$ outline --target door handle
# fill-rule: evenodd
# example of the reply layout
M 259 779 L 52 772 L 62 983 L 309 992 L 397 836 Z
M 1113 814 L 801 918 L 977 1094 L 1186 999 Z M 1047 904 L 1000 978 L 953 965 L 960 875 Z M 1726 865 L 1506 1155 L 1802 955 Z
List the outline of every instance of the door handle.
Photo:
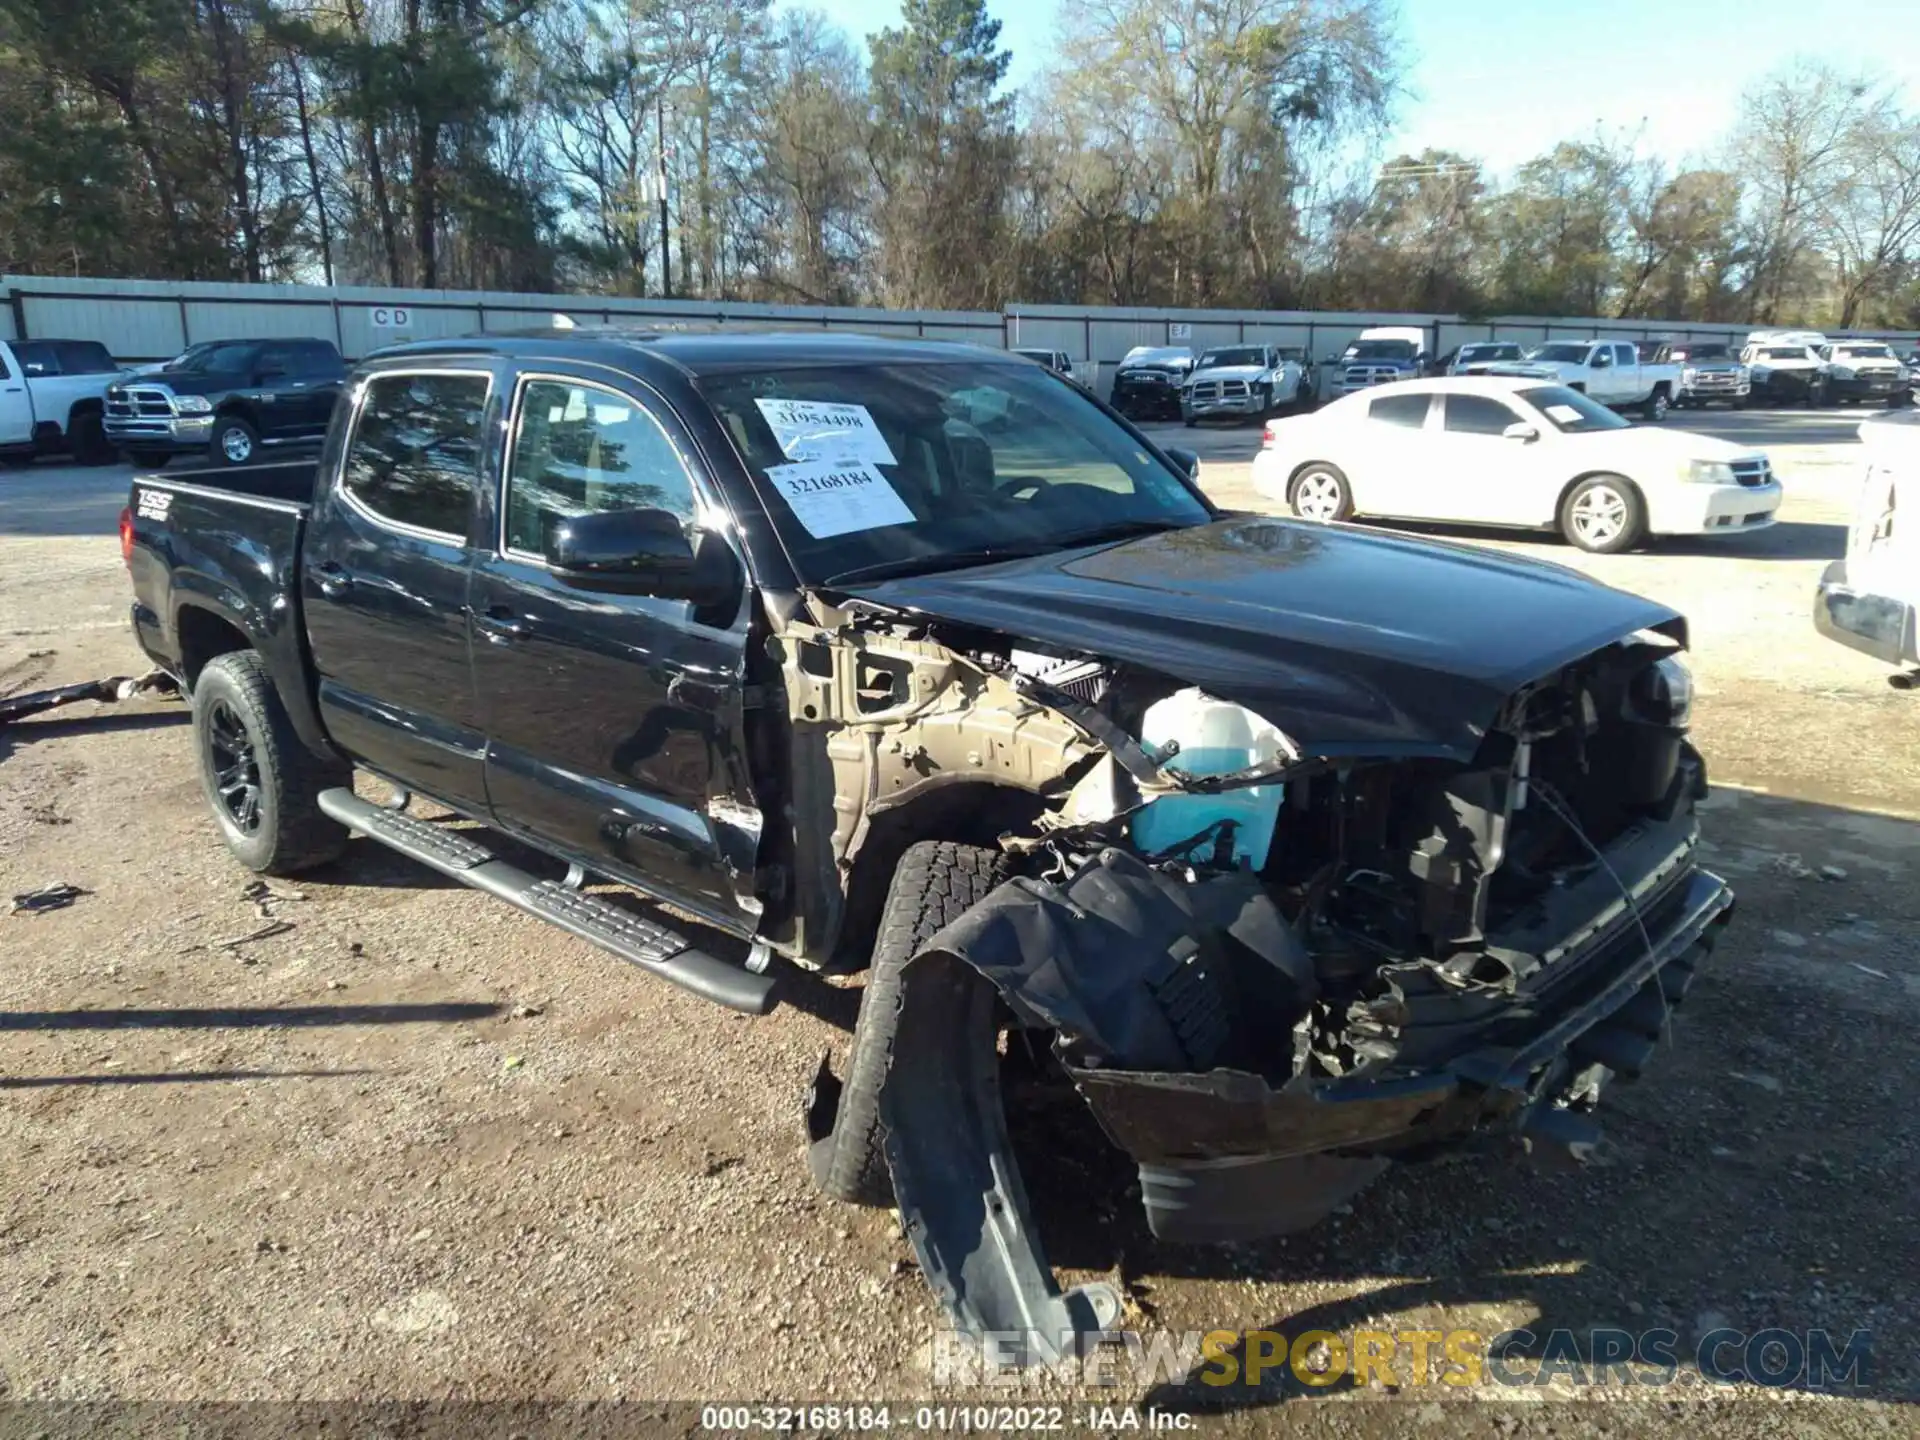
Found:
M 477 627 L 490 643 L 504 645 L 531 635 L 532 629 L 530 624 L 503 606 L 494 606 L 481 613 L 476 613 L 473 618 Z
M 317 587 L 324 598 L 335 600 L 342 598 L 352 587 L 353 579 L 350 573 L 337 562 L 327 561 L 313 567 Z

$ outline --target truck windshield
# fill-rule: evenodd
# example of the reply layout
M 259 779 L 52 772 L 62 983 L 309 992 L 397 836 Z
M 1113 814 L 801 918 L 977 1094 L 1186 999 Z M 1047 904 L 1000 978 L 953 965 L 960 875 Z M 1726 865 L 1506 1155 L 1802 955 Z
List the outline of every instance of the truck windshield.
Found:
M 1763 358 L 1775 360 L 1790 360 L 1803 361 L 1814 358 L 1805 347 L 1769 347 L 1761 352 Z
M 1241 366 L 1257 366 L 1265 363 L 1264 353 L 1256 348 L 1230 348 L 1205 351 L 1196 364 L 1196 371 L 1216 367 Z
M 1689 345 L 1684 351 L 1684 358 L 1689 361 L 1726 360 L 1730 358 L 1729 346 L 1721 344 Z
M 1564 386 L 1542 386 L 1519 391 L 1519 397 L 1533 406 L 1558 430 L 1564 433 L 1578 433 L 1631 428 L 1628 420 L 1592 400 L 1583 393 Z
M 891 573 L 914 573 L 1049 551 L 1141 531 L 1204 524 L 1212 513 L 1182 477 L 1084 395 L 1026 366 L 988 362 L 878 364 L 715 373 L 702 377 L 699 387 L 732 439 L 801 578 L 814 583 Z
M 1526 352 L 1526 359 L 1558 363 L 1585 364 L 1588 357 L 1589 346 L 1585 344 L 1569 343 L 1548 343 L 1534 347 Z
M 1895 358 L 1889 347 L 1884 344 L 1839 346 L 1835 348 L 1835 359 L 1878 359 L 1891 360 Z
M 1365 340 L 1356 342 L 1349 346 L 1345 354 L 1345 359 L 1357 359 L 1412 360 L 1418 356 L 1418 347 L 1408 340 Z
M 1458 358 L 1462 361 L 1478 361 L 1517 357 L 1519 351 L 1517 346 L 1500 344 L 1483 344 L 1462 346 Z

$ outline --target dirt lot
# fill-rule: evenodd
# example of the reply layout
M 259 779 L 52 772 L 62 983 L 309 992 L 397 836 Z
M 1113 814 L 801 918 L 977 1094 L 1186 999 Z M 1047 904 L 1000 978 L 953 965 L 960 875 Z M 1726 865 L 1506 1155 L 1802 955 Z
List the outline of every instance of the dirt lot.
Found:
M 800 1160 L 800 1097 L 822 1050 L 844 1050 L 858 990 L 796 975 L 781 1011 L 756 1022 L 711 1007 L 365 843 L 265 907 L 291 930 L 238 944 L 266 922 L 203 812 L 181 706 L 143 702 L 113 712 L 85 707 L 0 732 L 0 897 L 57 879 L 90 891 L 64 911 L 0 918 L 5 1044 L 0 1061 L 0 1396 L 41 1399 L 953 1399 L 928 1358 L 939 1317 L 888 1214 L 839 1208 L 815 1196 Z M 1907 1089 L 1920 1066 L 1913 1010 L 1920 997 L 1920 701 L 1888 690 L 1876 665 L 1817 638 L 1807 616 L 1817 571 L 1840 550 L 1856 477 L 1849 424 L 1832 417 L 1745 415 L 1705 423 L 1770 445 L 1791 497 L 1773 531 L 1610 558 L 1484 535 L 1677 605 L 1694 623 L 1697 737 L 1712 767 L 1711 860 L 1740 890 L 1740 911 L 1648 1080 L 1612 1094 L 1601 1159 L 1573 1176 L 1489 1158 L 1398 1171 L 1316 1234 L 1227 1252 L 1155 1245 L 1091 1124 L 1049 1105 L 1018 1121 L 1043 1230 L 1065 1277 L 1117 1276 L 1144 1331 L 1275 1329 L 1674 1330 L 1682 1356 L 1710 1329 L 1872 1332 L 1867 1383 L 1841 1397 L 1697 1386 L 1555 1412 L 1559 1435 L 1715 1428 L 1746 1434 L 1913 1434 L 1920 1391 L 1920 1252 L 1914 1245 L 1920 1131 Z M 112 532 L 125 472 L 41 469 L 0 474 L 0 692 L 141 669 L 124 624 L 126 584 Z M 1233 1408 L 1206 1426 L 1259 1434 L 1284 1413 L 1339 1432 L 1443 1433 L 1471 1400 L 1541 1400 L 1540 1390 L 1402 1388 L 1400 1400 L 1365 1407 L 1297 1399 L 1298 1385 L 1149 1384 L 1124 1368 L 1109 1402 Z M 1204 448 L 1207 486 L 1226 504 L 1254 507 L 1245 464 L 1253 433 L 1170 430 Z M 1503 1404 L 1470 1412 L 1475 1428 L 1546 1430 L 1545 1412 Z

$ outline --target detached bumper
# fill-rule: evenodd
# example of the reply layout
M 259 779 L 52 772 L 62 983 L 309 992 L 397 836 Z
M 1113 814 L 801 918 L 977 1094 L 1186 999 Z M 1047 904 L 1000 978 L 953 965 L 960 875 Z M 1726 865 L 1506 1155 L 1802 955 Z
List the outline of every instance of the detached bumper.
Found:
M 1859 588 L 1849 581 L 1845 560 L 1829 564 L 1819 584 L 1814 605 L 1814 623 L 1820 635 L 1894 666 L 1920 664 L 1920 625 L 1914 604 Z
M 1669 1010 L 1684 996 L 1733 905 L 1732 890 L 1718 877 L 1696 870 L 1647 947 L 1635 932 L 1630 941 L 1641 952 L 1605 971 L 1529 1034 L 1471 1049 L 1435 1072 L 1373 1081 L 1331 1081 L 1273 1089 L 1259 1076 L 1229 1072 L 1200 1075 L 1082 1071 L 1074 1076 L 1108 1135 L 1136 1158 L 1149 1225 L 1158 1237 L 1186 1241 L 1231 1242 L 1307 1228 L 1381 1172 L 1390 1160 L 1460 1145 L 1478 1132 L 1506 1130 L 1533 1147 L 1552 1149 L 1598 1142 L 1598 1126 L 1567 1103 L 1570 1092 L 1598 1086 L 1597 1066 L 1629 1079 L 1652 1054 Z

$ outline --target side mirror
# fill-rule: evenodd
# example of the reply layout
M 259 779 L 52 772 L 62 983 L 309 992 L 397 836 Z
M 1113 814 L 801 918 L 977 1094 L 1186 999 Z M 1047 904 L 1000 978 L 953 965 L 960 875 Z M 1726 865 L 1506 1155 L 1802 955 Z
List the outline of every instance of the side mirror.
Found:
M 737 595 L 741 581 L 734 554 L 718 536 L 703 533 L 691 538 L 679 516 L 658 508 L 607 512 L 566 518 L 555 523 L 547 536 L 544 555 L 555 577 L 575 588 L 687 601 L 702 607 L 718 605 Z
M 1525 422 L 1517 421 L 1508 425 L 1502 432 L 1503 438 L 1530 444 L 1539 438 L 1539 432 L 1535 426 Z
M 1196 453 L 1180 448 L 1168 447 L 1163 451 L 1186 475 L 1190 480 L 1198 482 L 1200 471 L 1200 459 Z
M 1611 363 L 1611 357 L 1607 352 L 1603 351 L 1595 354 L 1589 363 L 1590 368 L 1607 368 Z

